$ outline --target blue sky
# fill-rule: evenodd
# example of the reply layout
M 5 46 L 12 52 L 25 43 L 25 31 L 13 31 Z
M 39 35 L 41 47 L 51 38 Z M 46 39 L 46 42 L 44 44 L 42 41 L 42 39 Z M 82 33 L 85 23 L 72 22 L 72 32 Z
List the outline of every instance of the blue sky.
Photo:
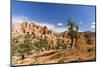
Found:
M 20 21 L 26 20 L 29 21 L 33 21 L 38 24 L 43 25 L 49 26 L 47 27 L 53 30 L 53 31 L 60 32 L 66 31 L 67 27 L 66 24 L 67 26 L 67 20 L 70 18 L 76 22 L 77 25 L 78 23 L 80 31 L 95 31 L 95 7 L 93 6 L 86 6 L 74 5 L 54 4 L 41 3 L 27 2 L 18 2 L 18 1 L 16 2 L 13 0 L 12 5 L 12 19 L 15 24 L 15 22 L 18 23 Z

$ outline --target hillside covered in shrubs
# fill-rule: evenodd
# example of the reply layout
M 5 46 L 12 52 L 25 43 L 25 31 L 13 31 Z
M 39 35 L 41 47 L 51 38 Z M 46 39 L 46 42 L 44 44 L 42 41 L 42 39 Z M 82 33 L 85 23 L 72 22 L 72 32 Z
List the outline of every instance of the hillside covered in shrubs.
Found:
M 40 64 L 57 63 L 73 62 L 86 61 L 94 61 L 96 59 L 95 52 L 95 32 L 88 32 L 90 31 L 84 32 L 79 32 L 79 27 L 73 22 L 69 20 L 67 25 L 66 27 L 66 31 L 58 33 L 51 30 L 46 26 L 44 26 L 38 25 L 33 22 L 33 23 L 24 22 L 16 24 L 12 24 L 12 64 L 15 65 L 23 65 L 36 64 Z M 67 29 L 68 26 L 68 31 Z

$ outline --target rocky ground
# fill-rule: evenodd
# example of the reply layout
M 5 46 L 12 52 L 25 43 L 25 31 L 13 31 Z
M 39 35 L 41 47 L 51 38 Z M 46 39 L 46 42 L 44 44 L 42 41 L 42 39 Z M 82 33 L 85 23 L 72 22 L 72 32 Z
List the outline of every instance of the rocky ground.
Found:
M 54 50 L 46 51 L 42 52 L 37 55 L 37 54 L 33 52 L 33 53 L 23 60 L 17 60 L 15 63 L 15 65 L 23 65 L 38 64 L 45 64 L 60 63 L 65 63 L 76 62 L 85 61 L 83 62 L 88 61 L 95 61 L 96 60 L 95 45 L 90 46 L 92 45 L 81 45 L 83 46 L 78 46 L 78 48 L 75 47 L 71 49 L 61 50 Z

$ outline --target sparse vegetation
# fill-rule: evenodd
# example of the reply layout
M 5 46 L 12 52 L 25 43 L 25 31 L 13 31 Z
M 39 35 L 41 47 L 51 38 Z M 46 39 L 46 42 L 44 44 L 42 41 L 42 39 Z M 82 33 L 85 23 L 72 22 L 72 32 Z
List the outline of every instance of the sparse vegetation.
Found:
M 14 52 L 13 51 L 13 55 L 18 54 L 21 56 L 21 59 L 24 59 L 26 55 L 27 57 L 32 49 L 32 44 L 29 37 L 31 36 L 27 33 L 25 33 L 19 38 L 15 39 L 12 43 L 12 47 Z
M 13 59 L 14 64 L 19 64 L 19 63 L 22 64 L 22 62 L 25 63 L 23 62 L 25 59 L 30 59 L 31 62 L 31 64 L 42 64 L 42 63 L 48 63 L 49 62 L 50 63 L 51 60 L 52 60 L 52 63 L 62 63 L 66 61 L 69 61 L 70 62 L 74 60 L 70 60 L 71 58 L 69 56 L 71 56 L 75 58 L 72 58 L 73 59 L 76 58 L 76 57 L 73 56 L 78 55 L 80 56 L 82 52 L 80 50 L 77 50 L 77 48 L 76 49 L 71 47 L 77 47 L 77 45 L 80 45 L 81 46 L 81 44 L 79 44 L 79 41 L 78 40 L 81 40 L 80 36 L 83 36 L 85 38 L 86 43 L 87 43 L 86 45 L 84 45 L 84 47 L 82 47 L 83 50 L 85 46 L 85 49 L 87 49 L 87 53 L 93 52 L 96 51 L 93 48 L 87 48 L 87 44 L 94 44 L 92 43 L 92 39 L 91 36 L 86 34 L 84 36 L 82 35 L 79 36 L 79 33 L 81 33 L 78 31 L 79 29 L 78 25 L 76 25 L 74 21 L 71 20 L 68 20 L 68 24 L 67 25 L 68 26 L 68 30 L 66 36 L 68 36 L 68 37 L 66 37 L 64 36 L 65 34 L 63 36 L 60 35 L 59 36 L 56 34 L 56 36 L 55 35 L 53 35 L 54 33 L 53 33 L 47 29 L 47 27 L 45 26 L 43 27 L 43 29 L 42 29 L 41 34 L 40 31 L 38 33 L 34 31 L 32 32 L 31 32 L 31 35 L 30 32 L 28 32 L 24 29 L 21 30 L 21 34 L 17 32 L 17 34 L 16 35 L 19 35 L 15 37 L 14 36 L 12 37 L 12 54 L 14 58 Z M 15 57 L 19 57 L 20 59 L 17 59 L 17 60 L 14 59 Z M 37 29 L 39 28 L 39 26 L 36 26 Z M 79 58 L 78 59 L 75 59 L 75 61 L 80 59 Z M 40 36 L 39 35 L 37 35 L 39 33 L 40 34 Z M 69 51 L 70 48 L 72 49 Z M 48 32 L 50 32 L 49 34 Z M 67 60 L 65 58 L 67 58 Z M 81 48 L 81 47 L 78 47 Z M 51 35 L 51 34 L 53 34 Z M 44 60 L 44 59 L 46 59 Z M 41 27 L 42 28 L 42 27 Z M 66 29 L 67 30 L 67 29 Z M 15 34 L 14 34 L 15 35 Z M 42 34 L 42 35 L 41 35 Z M 89 45 L 88 45 L 89 46 Z M 91 45 L 90 45 L 91 46 Z M 84 54 L 84 53 L 83 53 Z M 69 56 L 68 55 L 69 55 Z M 91 55 L 92 56 L 92 55 Z M 70 61 L 69 60 L 70 60 Z M 17 62 L 18 61 L 18 62 Z M 20 61 L 20 62 L 19 62 Z M 22 61 L 22 62 L 21 61 Z

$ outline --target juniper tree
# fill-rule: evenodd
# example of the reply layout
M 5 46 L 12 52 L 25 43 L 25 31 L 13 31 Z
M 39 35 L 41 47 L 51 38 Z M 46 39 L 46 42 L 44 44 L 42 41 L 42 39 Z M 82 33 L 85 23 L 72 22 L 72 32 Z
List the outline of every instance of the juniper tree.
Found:
M 75 39 L 77 43 L 78 37 L 78 29 L 79 29 L 78 25 L 75 24 L 75 21 L 71 20 L 66 21 L 68 22 L 67 27 L 68 25 L 68 35 L 70 36 L 71 40 L 71 45 L 70 43 L 71 47 L 71 48 L 75 46 L 74 42 L 74 38 Z

